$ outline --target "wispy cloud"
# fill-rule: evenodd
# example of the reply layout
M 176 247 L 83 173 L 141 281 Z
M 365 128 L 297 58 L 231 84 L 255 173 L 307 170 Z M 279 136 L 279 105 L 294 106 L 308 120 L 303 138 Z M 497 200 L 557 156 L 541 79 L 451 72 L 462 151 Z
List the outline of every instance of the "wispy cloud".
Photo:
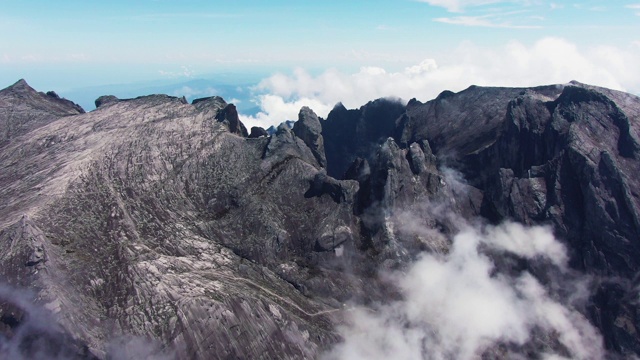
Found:
M 393 30 L 393 28 L 387 25 L 381 24 L 376 27 L 376 30 L 384 31 L 388 31 Z
M 417 0 L 433 6 L 444 7 L 447 11 L 452 12 L 462 12 L 465 8 L 474 7 L 485 5 L 501 3 L 506 2 L 512 2 L 514 1 L 496 0 Z
M 637 4 L 631 4 L 626 6 L 626 8 L 632 9 L 636 11 L 635 15 L 640 16 L 640 3 Z
M 154 21 L 172 19 L 211 19 L 232 18 L 236 18 L 241 16 L 239 14 L 223 13 L 207 13 L 189 12 L 184 13 L 158 13 L 142 14 L 125 17 L 130 20 L 150 21 Z
M 587 5 L 589 4 L 573 3 L 573 8 L 581 10 L 592 11 L 600 12 L 602 11 L 606 11 L 608 7 L 600 5 L 594 6 Z M 631 5 L 629 6 L 625 6 L 628 7 L 632 7 L 635 5 Z
M 554 3 L 553 2 L 549 4 L 549 8 L 552 10 L 563 9 L 565 5 Z
M 40 52 L 29 52 L 31 53 L 15 54 L 3 53 L 0 57 L 0 63 L 13 64 L 36 63 L 81 63 L 91 61 L 92 57 L 84 53 L 49 54 L 44 54 Z
M 209 86 L 203 89 L 201 88 L 196 88 L 185 85 L 181 87 L 174 90 L 170 95 L 177 96 L 184 96 L 188 99 L 192 99 L 196 97 L 200 97 L 213 96 L 221 93 L 215 88 Z
M 90 59 L 90 57 L 84 53 L 71 53 L 73 54 L 69 54 L 68 57 L 70 60 L 79 61 L 86 61 Z
M 535 25 L 517 25 L 507 21 L 494 21 L 493 18 L 497 15 L 484 15 L 480 16 L 467 16 L 445 17 L 435 18 L 434 21 L 448 24 L 475 27 L 501 28 L 520 29 L 532 29 L 541 28 L 541 26 Z
M 531 14 L 531 9 L 540 8 L 539 4 L 524 0 L 417 0 L 435 6 L 444 7 L 448 12 L 459 13 L 468 11 L 472 14 L 449 17 L 439 17 L 432 20 L 442 23 L 472 27 L 523 29 L 540 28 L 538 25 L 531 25 L 526 23 L 536 17 L 541 17 L 541 14 Z M 517 11 L 507 11 L 511 9 L 515 9 L 514 5 L 517 5 Z M 555 4 L 553 2 L 550 6 L 554 8 Z M 529 16 L 521 16 L 526 13 Z
M 195 72 L 188 67 L 186 66 L 181 66 L 179 71 L 170 71 L 160 70 L 158 71 L 161 76 L 165 77 L 174 78 L 183 77 L 190 78 L 194 76 Z

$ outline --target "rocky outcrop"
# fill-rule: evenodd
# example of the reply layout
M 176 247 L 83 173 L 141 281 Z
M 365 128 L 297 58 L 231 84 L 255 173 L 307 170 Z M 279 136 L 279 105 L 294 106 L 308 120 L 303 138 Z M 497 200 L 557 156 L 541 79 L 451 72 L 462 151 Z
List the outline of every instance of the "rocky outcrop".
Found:
M 224 124 L 231 133 L 244 137 L 248 137 L 249 135 L 245 126 L 240 120 L 236 107 L 232 104 L 227 104 L 220 96 L 214 96 L 212 97 L 200 98 L 192 100 L 192 104 L 199 110 L 212 115 L 215 119 L 217 121 Z
M 354 197 L 353 188 L 347 181 L 340 181 L 330 177 L 323 171 L 319 171 L 315 176 L 308 191 L 305 193 L 305 197 L 321 196 L 327 194 L 338 204 L 344 201 L 352 201 Z
M 0 270 L 3 279 L 13 279 L 17 281 L 9 284 L 16 286 L 27 286 L 31 284 L 34 275 L 44 268 L 47 258 L 46 243 L 46 239 L 43 233 L 28 216 L 23 215 L 20 220 L 0 231 L 0 260 L 5 265 Z
M 268 138 L 268 142 L 266 147 L 264 150 L 263 158 L 268 159 L 273 162 L 278 163 L 285 161 L 290 158 L 300 158 L 309 163 L 321 166 L 316 159 L 315 155 L 302 139 L 296 136 L 292 129 L 284 123 L 279 125 L 275 134 Z
M 216 120 L 223 123 L 228 127 L 230 132 L 244 137 L 248 137 L 248 133 L 246 128 L 242 122 L 239 119 L 238 113 L 236 107 L 232 104 L 228 104 L 225 108 L 218 112 L 216 116 Z
M 55 92 L 53 91 L 48 91 L 45 95 L 53 99 L 60 104 L 70 107 L 74 109 L 79 113 L 83 113 L 85 112 L 83 108 L 79 105 L 71 101 L 61 97 Z M 23 85 L 28 87 L 28 86 L 24 80 L 20 80 L 23 82 L 21 84 L 20 81 L 18 87 L 19 86 Z
M 260 127 L 255 127 L 255 126 L 251 128 L 251 131 L 248 137 L 250 138 L 254 138 L 265 137 L 269 136 L 269 134 L 264 128 Z
M 101 108 L 99 107 L 109 104 L 116 103 L 120 100 L 115 96 L 111 95 L 104 95 L 106 96 L 101 96 L 95 100 L 95 104 L 96 108 Z
M 389 137 L 394 136 L 396 129 L 396 120 L 405 110 L 403 105 L 399 101 L 380 99 L 369 103 L 356 110 L 348 110 L 341 104 L 336 105 L 322 124 L 322 134 L 324 138 L 325 151 L 327 160 L 327 173 L 331 176 L 341 179 L 353 161 L 359 157 L 370 161 L 374 155 L 377 147 Z
M 506 118 L 500 135 L 493 144 L 461 159 L 462 166 L 479 187 L 486 190 L 489 196 L 485 197 L 484 215 L 495 220 L 510 218 L 529 224 L 544 221 L 552 221 L 560 237 L 567 240 L 575 251 L 573 261 L 575 267 L 610 275 L 634 276 L 639 264 L 634 262 L 633 256 L 625 259 L 620 258 L 621 253 L 640 255 L 640 245 L 634 241 L 621 240 L 638 238 L 638 223 L 639 198 L 630 191 L 639 185 L 633 176 L 625 175 L 635 172 L 638 165 L 636 151 L 638 143 L 631 129 L 630 121 L 613 100 L 596 90 L 571 85 L 563 88 L 556 99 L 541 98 L 536 94 L 522 94 L 507 104 Z
M 411 258 L 411 254 L 416 250 L 412 244 L 395 242 L 389 240 L 401 238 L 394 235 L 387 219 L 396 211 L 409 208 L 418 203 L 443 196 L 443 176 L 435 167 L 435 159 L 432 155 L 426 156 L 419 145 L 415 143 L 408 149 L 401 149 L 391 137 L 379 146 L 371 162 L 358 157 L 346 172 L 346 178 L 357 180 L 359 184 L 355 209 L 356 214 L 363 215 L 362 229 L 365 240 L 364 247 L 380 253 L 379 258 L 384 258 L 388 255 L 390 262 L 405 262 Z M 429 151 L 428 143 L 424 142 L 426 151 Z
M 315 113 L 309 108 L 305 106 L 300 111 L 298 117 L 298 121 L 294 124 L 293 129 L 294 134 L 303 140 L 306 145 L 310 148 L 321 167 L 326 167 L 327 165 L 322 134 L 322 127 L 320 121 Z

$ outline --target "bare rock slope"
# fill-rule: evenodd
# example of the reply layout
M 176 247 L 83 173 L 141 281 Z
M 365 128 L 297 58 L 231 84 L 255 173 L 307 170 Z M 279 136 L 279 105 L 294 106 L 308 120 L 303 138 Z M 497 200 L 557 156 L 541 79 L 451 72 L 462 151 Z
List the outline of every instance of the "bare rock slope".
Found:
M 336 205 L 332 199 L 323 197 L 306 198 L 302 197 L 319 168 L 309 150 L 291 134 L 250 140 L 230 132 L 226 124 L 215 117 L 229 107 L 220 97 L 190 105 L 171 97 L 156 95 L 136 99 L 112 102 L 79 117 L 71 106 L 60 114 L 57 107 L 48 108 L 56 120 L 9 139 L 2 152 L 2 181 L 0 276 L 13 285 L 32 288 L 57 313 L 64 328 L 87 344 L 94 354 L 102 357 L 113 334 L 127 334 L 153 338 L 171 347 L 179 357 L 206 358 L 313 357 L 319 346 L 336 340 L 329 317 L 337 305 L 306 297 L 275 271 L 297 271 L 297 262 L 310 262 L 315 238 L 338 227 L 355 227 L 348 204 Z M 293 147 L 290 154 L 265 156 L 264 149 L 281 138 L 284 145 Z M 36 98 L 37 93 L 20 82 L 2 93 L 26 92 Z M 16 120 L 15 111 L 10 106 L 1 116 L 6 121 Z M 28 123 L 29 112 L 24 110 L 21 122 Z M 308 151 L 299 155 L 299 146 Z M 346 184 L 347 190 L 358 185 Z

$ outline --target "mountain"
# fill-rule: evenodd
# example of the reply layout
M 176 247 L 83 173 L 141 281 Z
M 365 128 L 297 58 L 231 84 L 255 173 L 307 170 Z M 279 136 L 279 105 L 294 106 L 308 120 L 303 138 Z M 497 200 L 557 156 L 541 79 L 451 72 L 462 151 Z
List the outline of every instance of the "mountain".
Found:
M 397 311 L 415 291 L 402 286 L 423 260 L 435 256 L 441 266 L 459 254 L 460 235 L 477 227 L 488 239 L 505 222 L 548 230 L 551 238 L 530 254 L 522 250 L 538 242 L 521 243 L 509 236 L 499 249 L 485 241 L 455 268 L 488 263 L 487 279 L 516 289 L 515 303 L 532 296 L 522 284 L 542 284 L 538 291 L 562 316 L 583 326 L 575 339 L 559 321 L 532 322 L 523 338 L 485 337 L 466 354 L 462 345 L 444 352 L 453 358 L 488 358 L 541 357 L 546 354 L 580 358 L 639 356 L 637 281 L 639 259 L 640 97 L 579 83 L 528 88 L 490 88 L 473 86 L 458 93 L 446 91 L 430 102 L 377 100 L 351 111 L 338 103 L 325 121 L 305 107 L 292 127 L 285 123 L 271 131 L 247 130 L 238 118 L 235 106 L 216 96 L 192 101 L 163 94 L 127 99 L 100 97 L 97 109 L 87 113 L 69 101 L 35 91 L 22 80 L 0 92 L 0 280 L 0 354 L 16 358 L 266 358 L 345 358 L 355 320 L 379 320 L 388 311 Z M 437 322 L 418 323 L 404 314 L 399 337 L 439 328 Z M 417 356 L 430 359 L 444 340 L 422 336 Z M 431 300 L 461 283 L 444 283 L 419 296 Z M 602 345 L 603 353 L 581 353 L 583 341 Z M 561 260 L 554 238 L 566 252 L 567 267 Z M 363 331 L 381 331 L 366 325 Z M 451 333 L 433 330 L 440 337 Z M 395 328 L 389 320 L 382 327 Z
M 266 74 L 222 74 L 209 74 L 207 78 L 191 79 L 170 79 L 158 81 L 147 81 L 124 84 L 117 84 L 71 89 L 59 93 L 69 99 L 73 99 L 87 111 L 95 109 L 94 100 L 98 97 L 106 94 L 110 94 L 122 98 L 131 98 L 152 93 L 161 93 L 180 97 L 184 96 L 189 101 L 206 96 L 218 95 L 234 100 L 241 113 L 248 115 L 255 115 L 261 109 L 251 101 L 251 87 L 255 86 Z

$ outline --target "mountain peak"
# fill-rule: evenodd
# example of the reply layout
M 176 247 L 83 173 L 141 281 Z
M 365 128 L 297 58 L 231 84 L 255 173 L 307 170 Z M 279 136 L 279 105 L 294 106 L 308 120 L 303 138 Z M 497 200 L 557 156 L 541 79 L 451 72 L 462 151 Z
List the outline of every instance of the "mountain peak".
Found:
M 29 86 L 26 81 L 26 80 L 22 78 L 17 81 L 17 82 L 12 85 L 13 87 L 22 86 Z
M 20 79 L 12 85 L 6 88 L 5 90 L 17 92 L 38 92 L 30 86 L 24 79 Z
M 52 106 L 62 112 L 59 115 L 66 113 L 68 115 L 73 115 L 86 112 L 80 106 L 71 101 L 61 97 L 55 91 L 41 92 L 37 91 L 28 84 L 25 79 L 22 78 L 7 88 L 0 90 L 1 94 L 11 97 L 17 97 L 21 99 L 23 103 L 27 102 L 33 107 L 39 108 Z

